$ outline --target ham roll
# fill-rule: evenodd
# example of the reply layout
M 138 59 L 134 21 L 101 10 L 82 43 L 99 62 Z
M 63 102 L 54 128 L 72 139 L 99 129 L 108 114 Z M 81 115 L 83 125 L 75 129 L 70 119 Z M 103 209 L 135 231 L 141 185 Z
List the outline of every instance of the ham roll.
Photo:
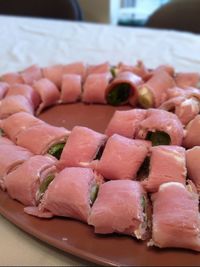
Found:
M 5 82 L 0 82 L 0 100 L 4 98 L 9 88 L 9 84 Z
M 57 103 L 60 97 L 60 93 L 59 93 L 58 89 L 55 84 L 50 81 L 50 80 L 44 78 L 34 82 L 33 86 L 36 91 L 40 96 L 42 102 L 40 104 L 37 110 L 37 115 L 40 114 L 43 109 L 51 106 Z
M 142 164 L 149 150 L 150 146 L 150 142 L 139 140 L 134 140 L 121 136 L 117 134 L 113 134 L 108 140 L 100 160 L 96 162 L 96 166 L 94 167 L 101 175 L 107 179 L 111 180 L 130 179 L 135 179 L 137 172 Z
M 23 163 L 15 170 L 7 175 L 5 178 L 5 186 L 8 193 L 11 198 L 17 200 L 23 204 L 29 206 L 36 206 L 39 202 L 48 187 L 48 186 L 55 176 L 56 170 L 56 158 L 49 156 L 45 156 L 37 155 L 28 159 Z
M 32 103 L 32 104 L 35 110 L 39 105 L 41 100 L 39 94 L 30 86 L 26 84 L 13 84 L 15 85 L 11 85 L 7 92 L 6 97 L 14 95 L 21 95 L 27 98 L 30 103 Z
M 175 182 L 169 182 L 161 185 L 158 192 L 152 196 L 153 206 L 153 218 L 152 235 L 152 239 L 148 245 L 151 246 L 153 245 L 161 248 L 168 247 L 176 247 L 190 249 L 195 250 L 200 252 L 200 234 L 199 236 L 200 228 L 199 203 L 197 194 L 187 189 L 183 184 Z
M 78 101 L 81 97 L 82 88 L 81 83 L 82 85 L 82 79 L 80 75 L 74 74 L 64 74 L 62 78 L 61 91 L 59 103 L 72 103 Z
M 11 72 L 13 73 L 7 73 L 1 76 L 0 79 L 3 82 L 5 82 L 9 84 L 10 85 L 12 85 L 17 83 L 21 84 L 25 82 L 24 81 L 22 77 L 19 73 Z
M 83 166 L 82 162 L 83 163 L 89 163 L 98 156 L 100 156 L 101 149 L 104 145 L 106 141 L 107 137 L 104 135 L 88 128 L 87 127 L 75 126 L 72 130 L 70 135 L 65 146 L 61 155 L 60 162 L 60 168 L 69 167 L 76 167 Z
M 107 104 L 114 105 L 114 106 L 126 104 L 128 103 L 135 107 L 136 104 L 138 99 L 138 95 L 137 88 L 139 86 L 143 83 L 143 81 L 140 76 L 138 76 L 132 73 L 133 72 L 125 71 L 127 72 L 122 72 L 117 75 L 109 85 L 107 88 L 106 93 L 106 98 Z
M 139 182 L 135 181 L 125 180 L 119 181 L 109 181 L 105 183 L 100 186 L 97 198 L 92 208 L 90 215 L 88 219 L 88 224 L 95 226 L 95 233 L 106 234 L 112 233 L 116 232 L 117 233 L 130 235 L 143 240 L 148 237 L 149 224 L 148 219 L 148 203 L 147 196 L 142 186 Z
M 200 79 L 200 74 L 195 72 L 193 73 L 177 73 L 175 77 L 176 86 L 183 88 L 186 87 L 193 87 L 198 88 L 200 84 L 199 85 Z
M 33 126 L 43 124 L 45 123 L 41 120 L 28 113 L 24 112 L 20 112 L 16 113 L 3 120 L 0 127 L 7 136 L 15 143 L 17 142 L 17 138 L 20 133 L 20 132 L 25 131 L 29 128 Z
M 173 66 L 165 64 L 166 65 L 161 65 L 156 68 L 152 71 L 154 73 L 158 72 L 163 71 L 167 72 L 171 77 L 174 77 L 175 75 L 175 70 Z
M 89 65 L 87 66 L 86 77 L 92 74 L 97 74 L 106 73 L 110 72 L 111 67 L 109 63 L 110 62 L 102 62 L 104 63 L 93 65 Z
M 0 146 L 3 145 L 14 145 L 14 143 L 9 139 L 5 137 L 0 136 Z
M 162 183 L 171 182 L 179 182 L 185 185 L 186 181 L 186 177 L 187 171 L 186 169 L 185 150 L 184 148 L 177 146 L 157 146 L 151 148 L 150 169 L 149 175 L 147 179 L 145 179 L 142 183 L 145 189 L 149 192 L 157 192 L 159 188 L 159 187 Z
M 200 146 L 200 134 L 199 136 L 200 128 L 200 115 L 197 115 L 195 118 L 188 123 L 185 130 L 185 134 L 183 142 L 183 146 L 186 148 L 192 148 L 194 146 Z
M 20 112 L 26 112 L 32 114 L 34 114 L 34 109 L 33 105 L 25 96 L 19 95 L 14 95 L 6 97 L 0 101 L 0 119 L 2 119 L 6 118 L 15 113 Z
M 183 138 L 184 134 L 183 130 L 183 126 L 182 124 L 176 115 L 171 113 L 164 110 L 154 109 L 148 109 L 146 118 L 142 121 L 140 123 L 138 127 L 138 131 L 136 135 L 136 138 L 149 140 L 151 141 L 153 146 L 158 145 L 181 145 L 182 143 Z
M 0 147 L 0 186 L 4 191 L 5 189 L 5 176 L 14 170 L 25 161 L 34 155 L 29 151 L 26 149 L 15 145 L 9 144 L 1 144 Z
M 42 124 L 32 126 L 22 131 L 18 134 L 16 143 L 19 145 L 28 149 L 35 154 L 40 155 L 42 155 L 48 153 L 55 157 L 59 159 L 65 144 L 70 132 L 66 129 L 62 127 L 60 127 L 52 126 L 46 123 L 42 123 Z
M 90 74 L 87 78 L 84 84 L 83 89 L 82 101 L 86 103 L 97 103 L 106 104 L 106 91 L 112 77 L 111 73 L 109 72 L 105 72 L 107 73 L 98 73 Z
M 20 73 L 23 80 L 25 84 L 32 85 L 34 82 L 43 78 L 42 72 L 41 68 L 37 65 L 33 65 L 25 69 Z
M 43 76 L 54 83 L 58 88 L 60 88 L 63 75 L 66 74 L 75 74 L 79 75 L 83 78 L 85 76 L 86 72 L 86 65 L 82 62 L 75 62 L 68 64 L 64 65 L 58 64 L 59 65 L 54 65 L 49 67 L 43 68 Z
M 196 146 L 186 151 L 186 162 L 188 174 L 189 179 L 191 179 L 195 185 L 197 189 L 198 193 L 200 193 L 200 163 L 199 165 L 200 159 L 200 146 Z
M 87 222 L 91 209 L 92 202 L 94 201 L 98 189 L 98 185 L 95 179 L 95 175 L 91 169 L 87 168 L 72 167 L 63 169 L 60 173 L 56 175 L 54 179 L 50 184 L 43 197 L 41 203 L 37 209 L 33 208 L 25 208 L 25 212 L 31 215 L 42 217 L 47 217 L 45 213 L 48 212 L 51 214 L 51 217 L 55 216 L 59 216 L 73 218 L 85 222 Z
M 175 83 L 173 78 L 165 71 L 155 71 L 155 72 L 151 78 L 145 83 L 138 88 L 139 99 L 139 103 L 142 107 L 146 108 L 159 107 L 166 99 L 166 91 L 167 89 L 175 86 Z
M 145 119 L 147 112 L 146 110 L 138 109 L 131 109 L 133 110 L 121 111 L 116 110 L 108 125 L 105 131 L 105 133 L 107 136 L 111 136 L 116 133 L 117 134 L 130 138 L 135 138 L 135 135 L 138 129 L 138 125 L 140 122 L 141 121 Z

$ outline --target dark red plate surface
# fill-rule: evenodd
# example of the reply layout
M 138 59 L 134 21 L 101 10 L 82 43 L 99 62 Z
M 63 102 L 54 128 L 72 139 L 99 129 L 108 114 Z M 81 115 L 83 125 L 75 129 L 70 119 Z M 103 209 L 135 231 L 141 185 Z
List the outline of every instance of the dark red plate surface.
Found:
M 60 218 L 55 218 L 48 220 L 40 219 L 27 215 L 23 212 L 23 205 L 9 198 L 6 193 L 0 191 L 0 213 L 20 228 L 32 235 L 66 252 L 87 260 L 100 264 L 124 266 L 126 265 L 133 266 L 200 266 L 200 257 L 198 253 L 192 251 L 180 249 L 165 249 L 147 248 L 146 242 L 140 242 L 131 237 L 115 235 L 110 235 L 102 236 L 93 234 L 93 228 L 75 220 Z M 84 105 L 80 103 L 78 104 L 62 105 L 53 107 L 40 115 L 40 118 L 53 125 L 59 126 L 63 126 L 70 129 L 75 125 L 79 125 L 86 126 L 98 131 L 103 132 L 115 109 L 109 106 L 93 105 Z M 181 238 L 181 236 L 177 236 L 176 238 Z M 122 108 L 127 110 L 127 107 Z

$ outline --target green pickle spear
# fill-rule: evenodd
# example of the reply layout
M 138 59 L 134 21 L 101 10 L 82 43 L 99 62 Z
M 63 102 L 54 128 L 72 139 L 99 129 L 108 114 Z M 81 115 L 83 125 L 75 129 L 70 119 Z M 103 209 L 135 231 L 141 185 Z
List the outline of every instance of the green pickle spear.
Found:
M 93 204 L 97 197 L 98 191 L 99 189 L 99 185 L 96 184 L 92 186 L 90 194 L 90 198 L 91 204 Z
M 138 92 L 138 100 L 141 107 L 146 108 L 152 108 L 154 104 L 153 97 L 153 96 L 149 89 L 145 87 L 143 87 L 139 89 Z
M 127 101 L 129 97 L 131 92 L 131 88 L 130 84 L 126 83 L 122 83 L 113 87 L 111 91 L 108 94 L 106 98 L 107 99 L 107 103 L 111 105 L 117 106 L 118 105 L 123 104 Z
M 148 132 L 147 137 L 146 139 L 150 141 L 151 141 L 153 146 L 164 145 L 170 145 L 171 141 L 171 140 L 170 136 L 166 133 L 162 131 L 158 131 L 154 132 Z
M 48 151 L 49 154 L 55 157 L 59 160 L 62 152 L 65 145 L 65 143 L 58 143 L 60 144 L 56 144 L 51 147 Z
M 39 201 L 47 189 L 49 185 L 53 180 L 55 176 L 54 175 L 50 175 L 48 176 L 44 179 L 40 185 L 36 195 L 37 201 Z

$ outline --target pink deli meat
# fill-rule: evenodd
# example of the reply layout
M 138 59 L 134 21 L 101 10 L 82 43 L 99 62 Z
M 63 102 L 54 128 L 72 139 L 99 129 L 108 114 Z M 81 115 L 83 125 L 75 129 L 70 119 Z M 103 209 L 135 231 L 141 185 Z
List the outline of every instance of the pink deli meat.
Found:
M 15 144 L 11 141 L 9 141 L 11 140 L 5 137 L 0 136 L 0 146 L 3 145 L 13 145 Z
M 185 248 L 195 250 L 200 252 L 200 238 L 199 234 L 200 230 L 200 225 L 199 206 L 198 195 L 194 192 L 189 191 L 185 186 L 179 183 L 175 182 L 167 183 L 161 185 L 159 189 L 158 193 L 152 196 L 153 206 L 153 220 L 152 235 L 152 239 L 149 243 L 150 247 L 152 245 L 157 246 L 161 248 L 168 247 L 174 247 Z
M 116 67 L 116 72 L 118 73 L 128 71 L 134 73 L 136 75 L 140 76 L 144 81 L 148 80 L 151 76 L 151 73 L 144 64 L 141 60 L 139 60 L 136 65 L 128 65 L 124 63 L 120 62 Z
M 60 127 L 52 126 L 46 123 L 42 123 L 44 124 L 35 125 L 26 129 L 26 130 L 20 132 L 17 137 L 17 144 L 28 149 L 34 153 L 39 155 L 47 153 L 51 146 L 60 143 L 65 143 L 67 139 L 70 132 L 66 129 L 62 127 Z
M 33 65 L 29 67 L 24 70 L 20 73 L 23 80 L 25 84 L 27 84 L 32 85 L 34 82 L 43 78 L 42 71 L 40 67 L 36 65 Z
M 139 182 L 135 181 L 125 180 L 119 181 L 109 181 L 101 185 L 99 191 L 97 198 L 92 208 L 91 213 L 88 220 L 88 224 L 95 226 L 95 233 L 105 234 L 114 233 L 114 232 L 119 233 L 135 236 L 139 239 L 145 239 L 147 236 L 147 230 L 144 226 L 145 217 L 144 210 L 142 206 L 142 198 L 146 196 L 146 194 L 143 188 Z
M 107 142 L 101 158 L 97 163 L 96 169 L 101 175 L 107 179 L 113 180 L 130 179 L 135 179 L 137 172 L 142 164 L 147 154 L 150 147 L 150 142 L 138 140 L 134 140 L 115 134 L 109 138 Z
M 43 156 L 37 155 L 28 159 L 23 163 L 15 170 L 9 174 L 5 178 L 5 186 L 10 197 L 17 200 L 25 205 L 36 206 L 39 201 L 39 188 L 42 182 L 50 175 L 55 175 L 56 169 L 55 165 L 57 160 L 53 157 L 49 156 Z
M 166 93 L 167 89 L 175 86 L 175 84 L 174 80 L 167 72 L 163 71 L 159 70 L 161 71 L 155 71 L 155 72 L 151 78 L 139 88 L 139 92 L 142 89 L 146 88 L 148 91 L 152 96 L 152 98 L 153 102 L 151 106 L 154 107 L 159 107 L 166 99 Z
M 143 81 L 140 76 L 136 75 L 129 71 L 125 71 L 127 72 L 120 72 L 113 80 L 108 87 L 106 91 L 106 95 L 107 95 L 117 86 L 121 84 L 126 84 L 130 85 L 130 92 L 129 99 L 123 103 L 120 104 L 124 104 L 128 103 L 134 106 L 136 105 L 138 98 L 138 94 L 137 89 L 143 82 Z
M 36 91 L 40 96 L 42 102 L 40 104 L 37 110 L 37 115 L 41 113 L 41 112 L 44 108 L 49 107 L 56 104 L 58 101 L 60 97 L 60 94 L 58 89 L 54 83 L 47 79 L 44 78 L 34 82 L 33 86 Z
M 200 146 L 200 134 L 199 136 L 200 128 L 200 115 L 197 115 L 194 119 L 190 121 L 188 125 L 186 126 L 184 139 L 183 142 L 183 146 L 186 148 L 192 148 L 194 146 Z
M 15 169 L 21 164 L 33 155 L 31 152 L 21 147 L 13 145 L 7 144 L 3 144 L 1 145 L 0 146 L 0 186 L 4 191 L 5 189 L 5 184 L 4 182 L 5 176 Z
M 17 142 L 17 138 L 21 131 L 25 131 L 29 128 L 37 125 L 43 124 L 45 123 L 41 120 L 28 113 L 24 112 L 19 112 L 17 113 L 16 113 L 3 120 L 2 119 L 1 127 L 6 134 L 12 141 L 16 143 Z
M 15 83 L 20 83 L 20 84 L 24 83 L 24 81 L 22 77 L 19 73 L 14 73 L 14 72 L 12 73 L 7 73 L 1 76 L 0 79 L 3 82 L 5 82 L 9 84 L 10 85 L 17 84 Z
M 146 110 L 138 109 L 131 109 L 133 110 L 121 111 L 116 110 L 108 125 L 105 131 L 105 133 L 107 136 L 111 136 L 116 133 L 117 134 L 130 138 L 135 138 L 135 135 L 138 129 L 138 125 L 141 121 L 145 119 L 147 111 Z
M 94 65 L 88 65 L 87 67 L 86 76 L 88 76 L 92 74 L 98 74 L 111 72 L 110 71 L 111 66 L 110 66 L 109 62 L 105 62 L 100 64 Z
M 52 216 L 59 216 L 68 217 L 80 220 L 86 223 L 91 210 L 90 193 L 93 185 L 96 183 L 94 174 L 92 170 L 88 168 L 76 168 L 72 167 L 63 169 L 54 179 L 46 191 L 39 207 L 39 212 L 43 211 L 46 212 L 46 211 L 51 212 Z
M 83 90 L 82 101 L 86 103 L 97 103 L 106 104 L 106 91 L 112 76 L 110 72 L 105 72 L 107 73 L 97 73 L 91 74 L 87 77 L 83 87 Z
M 75 167 L 82 166 L 82 163 L 88 163 L 92 161 L 96 156 L 98 154 L 99 150 L 104 144 L 107 138 L 106 136 L 102 134 L 88 128 L 86 127 L 76 126 L 72 129 L 71 133 L 63 150 L 60 161 L 60 166 L 61 168 L 66 167 Z
M 5 82 L 0 82 L 0 100 L 4 98 L 9 88 L 9 84 Z
M 34 109 L 36 109 L 40 103 L 41 100 L 39 94 L 30 86 L 26 84 L 13 84 L 15 85 L 11 85 L 7 92 L 6 97 L 8 96 L 17 95 L 21 95 L 27 98 L 29 102 L 33 104 Z
M 13 96 L 9 96 L 0 101 L 0 119 L 2 119 L 6 118 L 15 113 L 20 112 L 26 112 L 32 114 L 34 113 L 34 108 L 32 103 L 25 97 L 21 95 L 11 95 Z
M 199 165 L 200 159 L 200 146 L 196 146 L 186 151 L 186 162 L 187 166 L 188 176 L 194 183 L 197 189 L 198 193 L 200 193 L 200 163 Z
M 81 86 L 82 80 L 82 79 L 80 75 L 74 74 L 64 74 L 62 78 L 61 91 L 60 98 L 59 102 L 64 103 L 72 103 L 77 101 L 80 99 L 82 90 L 82 84 Z
M 168 134 L 171 140 L 170 145 L 181 145 L 182 143 L 183 138 L 184 134 L 183 130 L 183 126 L 182 124 L 176 115 L 164 110 L 154 109 L 148 109 L 147 112 L 147 117 L 140 123 L 138 128 L 139 128 L 136 138 L 141 139 L 146 139 L 149 132 L 154 132 L 158 131 L 160 132 L 164 132 Z
M 184 148 L 177 146 L 156 146 L 151 148 L 150 168 L 149 166 L 150 172 L 148 178 L 143 181 L 142 183 L 145 189 L 149 192 L 154 192 L 158 191 L 160 185 L 167 182 L 179 182 L 185 185 L 186 181 L 186 177 L 187 171 L 186 169 L 185 150 Z
M 200 74 L 195 72 L 193 73 L 177 73 L 175 77 L 175 81 L 177 86 L 182 88 L 187 87 L 199 87 L 200 78 Z

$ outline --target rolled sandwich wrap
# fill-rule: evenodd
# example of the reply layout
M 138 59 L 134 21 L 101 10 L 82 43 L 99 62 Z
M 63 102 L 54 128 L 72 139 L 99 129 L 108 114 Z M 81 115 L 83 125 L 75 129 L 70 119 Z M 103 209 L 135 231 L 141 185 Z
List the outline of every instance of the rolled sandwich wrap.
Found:
M 21 132 L 25 131 L 29 128 L 33 126 L 39 125 L 45 123 L 43 121 L 28 113 L 24 112 L 19 112 L 17 113 L 16 113 L 3 120 L 0 126 L 0 127 L 9 138 L 15 143 L 17 142 L 17 137 L 20 133 Z
M 106 141 L 107 137 L 103 134 L 97 132 L 86 127 L 76 126 L 72 129 L 72 130 L 69 136 L 66 144 L 63 150 L 60 160 L 59 165 L 61 169 L 65 167 L 78 167 L 83 166 L 82 163 L 89 163 L 96 158 L 96 157 L 100 151 L 101 147 L 103 147 Z
M 88 65 L 87 68 L 86 73 L 86 77 L 87 77 L 92 74 L 95 74 L 106 73 L 110 71 L 111 67 L 109 62 L 104 62 L 99 64 L 93 65 Z
M 43 78 L 43 76 L 41 68 L 37 65 L 32 65 L 23 70 L 20 74 L 25 84 L 32 85 L 34 82 Z
M 169 183 L 165 183 L 161 185 L 157 193 L 152 195 L 153 209 L 152 240 L 148 243 L 149 247 L 153 245 L 161 248 L 168 247 L 174 247 L 190 249 L 200 251 L 200 238 L 199 234 L 200 230 L 200 225 L 199 206 L 198 195 L 194 192 L 192 192 L 186 187 L 183 184 L 175 182 L 171 182 Z
M 177 146 L 157 146 L 151 148 L 150 160 L 149 175 L 142 183 L 145 189 L 149 192 L 157 192 L 159 188 L 160 185 L 167 182 L 177 182 L 181 183 L 185 185 L 186 183 L 186 178 L 187 172 L 186 167 L 185 150 L 183 147 Z
M 74 74 L 66 74 L 62 76 L 61 91 L 59 103 L 71 103 L 76 102 L 81 98 L 82 86 L 82 79 L 80 75 Z
M 39 202 L 48 187 L 48 186 L 55 176 L 56 171 L 56 167 L 55 165 L 57 161 L 54 157 L 37 155 L 28 159 L 23 163 L 15 170 L 9 174 L 5 178 L 5 186 L 9 196 L 12 198 L 17 200 L 23 204 L 31 206 L 36 206 Z
M 12 73 L 7 73 L 3 75 L 0 77 L 0 81 L 8 83 L 10 85 L 12 85 L 18 83 L 24 83 L 24 81 L 22 77 L 19 73 L 11 72 Z
M 92 170 L 88 168 L 73 167 L 63 169 L 54 179 L 50 184 L 44 195 L 38 208 L 38 209 L 25 208 L 25 212 L 30 213 L 28 214 L 43 217 L 43 211 L 46 218 L 46 212 L 48 212 L 53 216 L 59 216 L 73 218 L 85 222 L 87 222 L 91 209 L 92 202 L 94 201 L 94 187 L 99 185 L 95 181 L 95 176 Z
M 117 134 L 113 134 L 108 140 L 102 155 L 99 161 L 97 161 L 94 168 L 104 177 L 111 180 L 131 179 L 135 179 L 137 172 L 139 169 L 148 153 L 149 149 L 151 146 L 150 142 L 139 140 L 134 140 L 121 136 Z
M 114 105 L 114 106 L 126 104 L 130 104 L 133 106 L 135 106 L 137 102 L 138 98 L 138 94 L 137 87 L 141 85 L 143 81 L 140 76 L 138 76 L 132 73 L 133 72 L 125 71 L 127 72 L 122 72 L 117 75 L 109 85 L 107 88 L 106 93 L 106 98 L 107 104 Z
M 14 145 L 14 143 L 9 139 L 5 137 L 0 136 L 0 145 Z
M 183 146 L 186 148 L 192 148 L 194 146 L 200 146 L 200 134 L 199 136 L 200 128 L 200 115 L 197 115 L 195 118 L 188 123 L 185 129 L 185 134 L 183 142 Z
M 0 101 L 0 119 L 2 119 L 6 118 L 15 113 L 20 112 L 26 112 L 32 114 L 34 114 L 34 109 L 33 105 L 25 96 L 19 95 L 14 95 L 6 97 Z
M 14 170 L 33 155 L 31 152 L 26 149 L 15 145 L 9 144 L 1 144 L 0 147 L 0 186 L 4 191 L 5 189 L 5 176 Z
M 177 116 L 183 125 L 186 125 L 199 114 L 200 110 L 200 103 L 198 99 L 194 97 L 188 98 L 179 96 L 170 99 L 163 103 L 159 108 L 162 109 L 169 111 L 174 111 L 174 112 Z
M 175 78 L 176 86 L 183 88 L 186 87 L 192 87 L 199 88 L 200 84 L 199 85 L 200 81 L 200 74 L 196 72 L 187 73 L 185 72 L 180 72 L 175 75 Z
M 125 180 L 119 181 L 109 181 L 105 183 L 100 186 L 97 198 L 92 208 L 90 215 L 88 219 L 88 224 L 93 225 L 95 229 L 95 233 L 103 234 L 116 233 L 124 234 L 134 236 L 138 239 L 145 240 L 148 236 L 149 227 L 148 216 L 148 203 L 147 196 L 142 186 L 139 182 L 135 181 Z
M 37 115 L 41 113 L 41 112 L 44 108 L 49 107 L 56 104 L 58 101 L 60 97 L 60 94 L 58 89 L 54 83 L 47 79 L 44 78 L 34 82 L 33 87 L 37 92 L 40 96 L 42 102 L 40 104 L 38 108 L 36 113 Z
M 132 110 L 120 111 L 116 110 L 108 125 L 105 131 L 105 133 L 107 136 L 111 136 L 116 133 L 117 134 L 130 138 L 135 138 L 135 135 L 138 129 L 138 125 L 141 121 L 145 119 L 147 112 L 146 110 L 138 109 L 130 109 Z
M 182 124 L 176 115 L 167 111 L 158 109 L 148 109 L 146 119 L 140 122 L 136 136 L 136 138 L 149 140 L 151 141 L 153 146 L 158 145 L 181 145 L 183 139 L 184 133 Z
M 0 82 L 0 100 L 4 98 L 9 88 L 9 84 L 5 82 Z
M 191 179 L 195 185 L 197 189 L 198 193 L 200 193 L 200 163 L 199 165 L 200 159 L 200 146 L 196 146 L 186 151 L 186 162 L 188 174 L 189 179 Z
M 107 72 L 103 73 L 97 73 L 91 74 L 88 76 L 87 77 L 83 87 L 83 90 L 82 101 L 86 103 L 97 103 L 106 104 L 106 96 L 107 88 L 111 80 L 112 76 L 110 72 Z
M 60 127 L 52 126 L 46 123 L 42 123 L 44 124 L 35 125 L 26 129 L 26 130 L 20 132 L 17 137 L 17 144 L 28 149 L 33 153 L 38 155 L 42 155 L 48 153 L 54 156 L 59 159 L 60 155 L 68 137 L 70 132 L 66 129 L 62 127 Z
M 33 106 L 35 110 L 39 105 L 41 101 L 39 94 L 30 86 L 26 84 L 15 84 L 10 86 L 6 94 L 6 97 L 13 95 L 21 95 L 27 98 L 29 102 L 30 102 L 34 105 Z
M 166 65 L 160 65 L 151 72 L 153 73 L 163 71 L 167 72 L 171 77 L 174 77 L 175 75 L 175 70 L 173 66 L 165 64 Z
M 158 107 L 166 100 L 166 91 L 167 89 L 175 86 L 175 83 L 173 78 L 165 71 L 160 70 L 162 71 L 156 71 L 150 79 L 145 83 L 141 85 L 138 89 L 139 99 L 138 97 L 139 103 L 143 108 L 147 108 Z

